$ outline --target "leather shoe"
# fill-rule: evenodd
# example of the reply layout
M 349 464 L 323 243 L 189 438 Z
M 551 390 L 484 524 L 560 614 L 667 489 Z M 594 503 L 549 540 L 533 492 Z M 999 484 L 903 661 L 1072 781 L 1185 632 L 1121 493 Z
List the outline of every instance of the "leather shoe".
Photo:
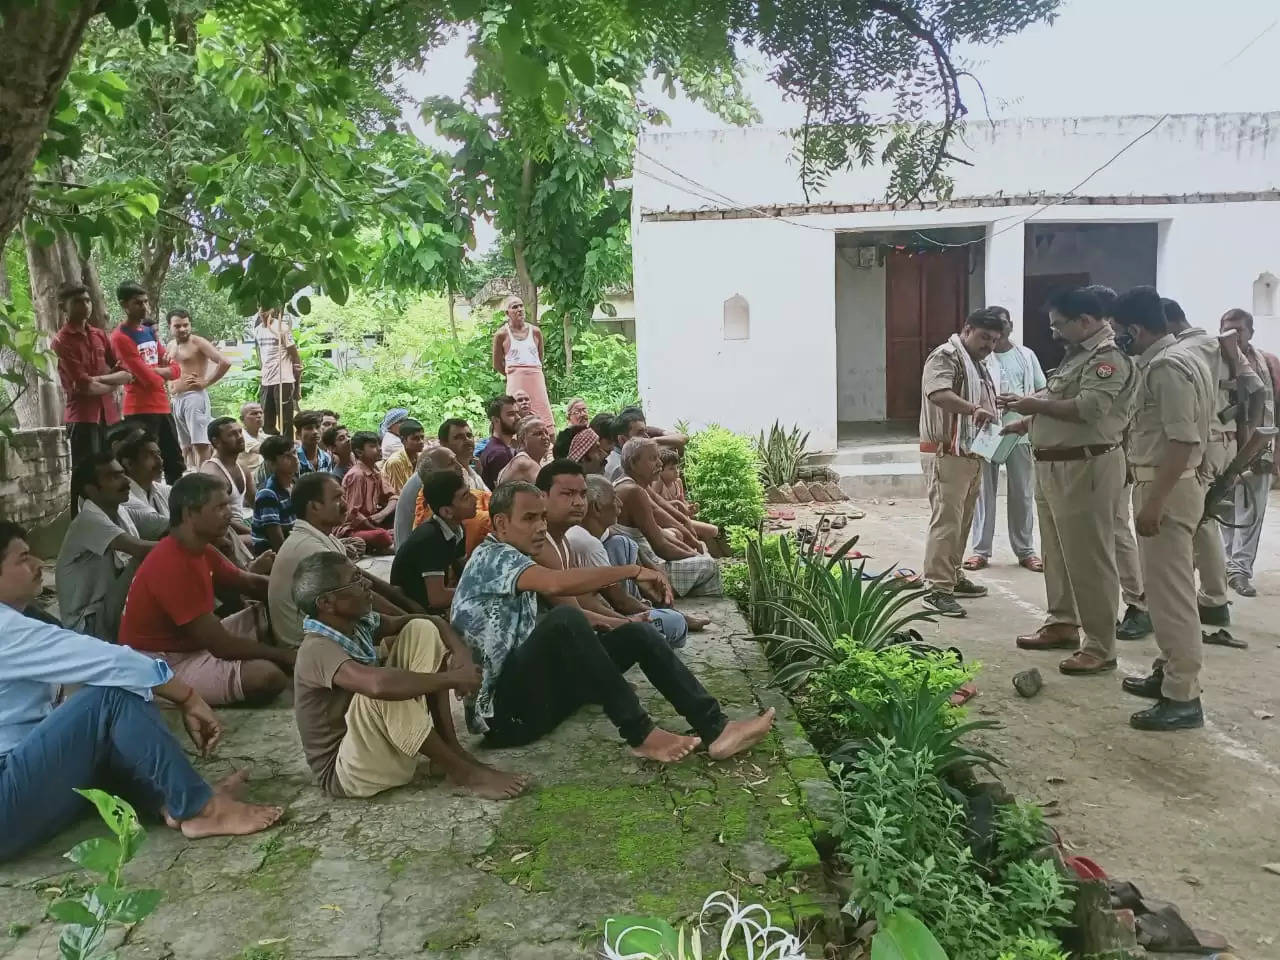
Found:
M 1131 641 L 1140 640 L 1153 633 L 1154 629 L 1149 612 L 1129 604 L 1122 619 L 1117 625 L 1116 636 L 1118 640 Z
M 1238 595 L 1248 598 L 1256 597 L 1257 593 L 1256 589 L 1249 577 L 1243 574 L 1235 574 L 1230 576 L 1228 581 L 1229 585 Z
M 1229 602 L 1223 604 L 1214 606 L 1198 605 L 1200 623 L 1204 625 L 1222 627 L 1230 626 Z
M 1122 689 L 1129 694 L 1150 699 L 1162 699 L 1163 670 L 1157 666 L 1148 676 L 1132 676 L 1124 678 L 1122 682 Z
M 1033 650 L 1074 649 L 1079 647 L 1079 635 L 1078 628 L 1069 625 L 1057 624 L 1043 626 L 1033 634 L 1018 636 L 1016 640 L 1016 646 L 1021 649 Z
M 1130 718 L 1130 725 L 1137 730 L 1161 732 L 1201 728 L 1205 723 L 1200 698 L 1188 701 L 1175 701 L 1162 697 L 1154 706 L 1134 714 Z
M 1060 672 L 1066 675 L 1089 675 L 1098 674 L 1116 669 L 1117 663 L 1116 659 L 1104 659 L 1083 651 L 1078 651 L 1070 657 L 1060 662 L 1059 666 Z

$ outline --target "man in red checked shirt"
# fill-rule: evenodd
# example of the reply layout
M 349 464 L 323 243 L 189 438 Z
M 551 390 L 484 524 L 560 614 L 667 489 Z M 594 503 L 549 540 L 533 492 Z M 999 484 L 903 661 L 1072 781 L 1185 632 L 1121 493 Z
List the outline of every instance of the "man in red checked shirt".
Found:
M 82 283 L 64 283 L 58 290 L 59 307 L 65 318 L 64 323 L 52 339 L 51 346 L 57 357 L 59 378 L 65 398 L 64 420 L 70 446 L 73 470 L 93 454 L 106 449 L 108 428 L 121 420 L 114 393 L 115 386 L 129 383 L 133 377 L 126 371 L 115 370 L 116 358 L 107 334 L 89 323 L 92 305 L 88 288 Z
M 111 344 L 120 366 L 132 375 L 133 381 L 125 387 L 124 416 L 126 421 L 139 427 L 151 434 L 159 446 L 163 462 L 165 481 L 171 485 L 183 474 L 185 466 L 165 382 L 180 378 L 180 369 L 177 363 L 171 361 L 151 327 L 144 322 L 148 313 L 149 303 L 147 291 L 137 282 L 127 281 L 117 287 L 117 298 L 125 314 L 125 320 L 111 333 Z

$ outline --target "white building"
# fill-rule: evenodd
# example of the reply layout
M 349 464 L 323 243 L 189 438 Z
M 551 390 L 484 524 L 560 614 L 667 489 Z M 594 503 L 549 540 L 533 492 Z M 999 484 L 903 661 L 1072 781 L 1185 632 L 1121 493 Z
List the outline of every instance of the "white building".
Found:
M 1260 345 L 1280 349 L 1280 113 L 1143 117 L 972 122 L 952 152 L 972 164 L 950 166 L 954 198 L 903 210 L 886 201 L 886 170 L 856 167 L 832 176 L 821 197 L 807 203 L 798 177 L 794 141 L 784 132 L 761 129 L 646 135 L 639 141 L 633 203 L 635 286 L 640 387 L 646 410 L 657 424 L 687 419 L 753 433 L 777 420 L 810 429 L 812 449 L 833 451 L 842 425 L 889 420 L 913 423 L 919 411 L 919 380 L 924 357 L 980 305 L 1003 304 L 1015 318 L 1015 338 L 1037 350 L 1047 368 L 1058 362 L 1042 306 L 1054 289 L 1090 282 L 1122 289 L 1149 283 L 1180 302 L 1193 323 L 1213 328 L 1226 308 L 1241 306 L 1254 312 Z

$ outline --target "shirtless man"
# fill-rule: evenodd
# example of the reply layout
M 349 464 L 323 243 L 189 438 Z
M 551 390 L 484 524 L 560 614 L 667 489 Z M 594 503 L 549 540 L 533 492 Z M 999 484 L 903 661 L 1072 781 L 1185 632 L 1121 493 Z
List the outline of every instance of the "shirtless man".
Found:
M 651 495 L 648 486 L 661 471 L 659 447 L 653 439 L 638 437 L 627 441 L 621 453 L 622 475 L 615 483 L 620 504 L 618 521 L 614 531 L 636 540 L 641 564 L 664 569 L 676 596 L 703 595 L 718 595 L 721 590 L 719 566 L 714 558 L 703 552 L 698 539 Z
M 212 449 L 207 440 L 208 427 L 212 417 L 208 388 L 222 378 L 230 368 L 230 362 L 206 339 L 193 333 L 190 314 L 185 309 L 171 309 L 166 320 L 174 340 L 166 345 L 166 351 L 180 366 L 181 378 L 172 382 L 172 405 L 183 456 L 189 468 L 197 469 L 210 457 Z M 213 374 L 208 373 L 210 363 L 216 365 Z

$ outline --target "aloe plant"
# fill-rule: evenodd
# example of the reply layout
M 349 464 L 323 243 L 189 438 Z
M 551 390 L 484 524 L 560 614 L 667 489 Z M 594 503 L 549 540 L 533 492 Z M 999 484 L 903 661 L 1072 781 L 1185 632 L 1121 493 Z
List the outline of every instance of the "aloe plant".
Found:
M 762 430 L 755 443 L 761 477 L 767 487 L 789 485 L 795 482 L 808 455 L 805 450 L 809 436 L 808 432 L 801 433 L 798 427 L 793 425 L 790 431 L 784 431 L 777 420 L 767 434 Z

